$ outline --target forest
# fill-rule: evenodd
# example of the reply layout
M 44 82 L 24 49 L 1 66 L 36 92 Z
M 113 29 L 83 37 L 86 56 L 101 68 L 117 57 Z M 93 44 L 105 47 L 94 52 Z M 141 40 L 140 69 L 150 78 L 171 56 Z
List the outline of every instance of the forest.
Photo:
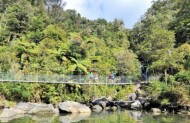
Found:
M 100 18 L 96 20 L 90 20 L 81 16 L 76 10 L 65 10 L 66 3 L 61 0 L 0 0 L 0 73 L 17 73 L 27 75 L 27 74 L 52 75 L 87 75 L 92 71 L 96 71 L 101 76 L 107 76 L 112 71 L 116 72 L 116 76 L 132 76 L 135 81 L 143 81 L 149 77 L 158 77 L 153 83 L 146 87 L 146 91 L 151 94 L 152 98 L 160 101 L 165 104 L 173 102 L 182 103 L 189 103 L 190 87 L 190 32 L 190 0 L 158 0 L 153 2 L 153 4 L 134 26 L 132 29 L 127 29 L 123 21 L 117 18 L 110 22 L 104 19 Z M 28 101 L 52 103 L 56 103 L 56 101 L 71 100 L 77 100 L 82 101 L 91 99 L 95 96 L 101 96 L 102 93 L 105 96 L 112 96 L 108 94 L 116 93 L 114 99 L 123 98 L 133 90 L 132 87 L 118 86 L 109 87 L 96 85 L 86 88 L 79 85 L 36 84 L 0 83 L 0 98 L 4 98 L 11 101 Z M 93 87 L 98 92 L 94 94 L 94 89 L 88 89 Z

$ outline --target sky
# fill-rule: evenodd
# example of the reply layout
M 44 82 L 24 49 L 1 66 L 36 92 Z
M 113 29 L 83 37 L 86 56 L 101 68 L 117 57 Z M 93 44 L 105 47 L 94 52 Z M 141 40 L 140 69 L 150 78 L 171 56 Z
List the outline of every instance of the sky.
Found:
M 152 4 L 151 0 L 64 0 L 66 3 L 65 9 L 74 9 L 81 14 L 82 17 L 85 17 L 92 20 L 100 18 L 103 18 L 107 20 L 108 21 L 113 21 L 116 17 L 117 19 L 121 19 L 124 21 L 126 29 L 127 28 L 132 28 L 134 24 L 140 20 L 140 18 L 147 10 Z

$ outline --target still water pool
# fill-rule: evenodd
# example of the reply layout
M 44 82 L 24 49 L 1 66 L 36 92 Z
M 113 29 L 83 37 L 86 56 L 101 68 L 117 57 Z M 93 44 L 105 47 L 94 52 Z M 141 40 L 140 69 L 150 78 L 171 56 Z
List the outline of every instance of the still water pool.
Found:
M 137 111 L 130 111 L 124 110 L 126 111 L 107 112 L 107 111 L 99 113 L 94 113 L 88 114 L 82 113 L 84 114 L 71 114 L 63 115 L 55 116 L 57 115 L 39 116 L 30 116 L 32 115 L 19 116 L 12 118 L 8 118 L 0 119 L 0 122 L 2 123 L 6 122 L 11 123 L 190 123 L 190 116 L 186 115 L 169 114 L 153 115 L 152 113 Z

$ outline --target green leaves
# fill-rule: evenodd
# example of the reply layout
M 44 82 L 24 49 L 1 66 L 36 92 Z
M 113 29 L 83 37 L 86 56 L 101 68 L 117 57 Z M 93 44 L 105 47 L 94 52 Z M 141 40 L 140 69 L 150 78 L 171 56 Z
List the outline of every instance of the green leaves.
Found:
M 64 41 L 65 39 L 65 34 L 64 30 L 55 25 L 49 25 L 43 32 L 46 38 L 57 40 Z
M 120 73 L 128 76 L 131 75 L 138 77 L 140 74 L 140 63 L 137 58 L 137 57 L 133 52 L 128 50 L 123 50 L 125 51 L 121 51 L 115 54 L 116 58 L 118 62 L 117 64 L 117 68 L 120 72 Z
M 87 75 L 88 73 L 87 67 L 84 67 L 89 65 L 84 63 L 87 63 L 89 61 L 78 61 L 74 58 L 70 58 L 72 59 L 70 60 L 74 62 L 74 64 L 72 64 L 68 67 L 71 68 L 68 70 L 72 70 L 72 72 L 76 70 L 77 67 L 78 69 L 84 71 Z

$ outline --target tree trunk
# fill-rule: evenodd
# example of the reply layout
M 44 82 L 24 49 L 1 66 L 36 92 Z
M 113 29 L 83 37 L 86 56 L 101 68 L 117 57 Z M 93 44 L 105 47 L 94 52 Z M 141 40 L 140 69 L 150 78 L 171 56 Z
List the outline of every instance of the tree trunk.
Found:
M 164 70 L 164 75 L 166 84 L 167 84 L 167 80 L 168 78 L 167 73 L 167 69 Z

